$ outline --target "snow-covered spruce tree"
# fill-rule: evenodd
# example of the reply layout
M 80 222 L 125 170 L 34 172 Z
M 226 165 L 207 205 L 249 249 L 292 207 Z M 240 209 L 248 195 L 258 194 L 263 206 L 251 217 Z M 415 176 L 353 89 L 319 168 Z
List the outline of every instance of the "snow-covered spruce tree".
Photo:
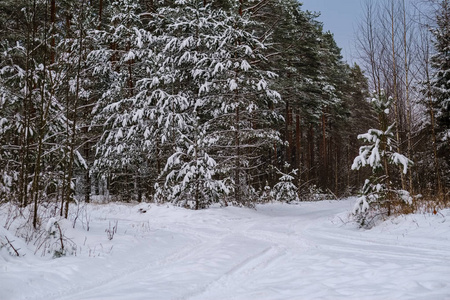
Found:
M 439 170 L 436 172 L 442 172 L 442 178 L 438 179 L 438 184 L 442 183 L 443 187 L 438 187 L 441 191 L 445 193 L 444 189 L 450 189 L 450 0 L 441 0 L 439 8 L 436 18 L 437 27 L 431 31 L 434 38 L 434 46 L 436 53 L 431 59 L 431 65 L 433 72 L 430 84 L 433 104 L 434 114 L 436 122 L 435 126 L 437 150 L 437 155 L 439 159 Z
M 358 171 L 361 167 L 370 166 L 372 169 L 372 176 L 366 180 L 364 186 L 361 191 L 361 195 L 356 202 L 353 212 L 357 221 L 363 226 L 371 226 L 373 219 L 379 215 L 390 214 L 394 205 L 399 203 L 398 200 L 406 203 L 411 204 L 412 199 L 407 191 L 395 189 L 392 185 L 389 167 L 389 165 L 401 166 L 402 172 L 406 174 L 409 166 L 412 165 L 412 161 L 400 153 L 395 152 L 396 141 L 392 132 L 396 123 L 387 126 L 387 115 L 393 99 L 383 94 L 373 97 L 371 101 L 375 110 L 379 114 L 380 125 L 381 129 L 370 129 L 367 133 L 358 135 L 358 138 L 363 140 L 368 144 L 360 147 L 359 155 L 355 158 L 351 168 Z

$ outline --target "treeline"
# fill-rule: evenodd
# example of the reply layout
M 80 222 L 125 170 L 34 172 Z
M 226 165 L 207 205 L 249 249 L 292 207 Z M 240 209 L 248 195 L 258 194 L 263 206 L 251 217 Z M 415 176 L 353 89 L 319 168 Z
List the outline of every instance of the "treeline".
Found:
M 0 3 L 0 32 L 1 40 L 0 69 L 0 193 L 1 201 L 11 201 L 22 206 L 34 205 L 34 227 L 40 203 L 51 200 L 59 204 L 58 214 L 67 216 L 69 204 L 74 198 L 90 202 L 92 195 L 107 195 L 121 201 L 169 201 L 194 208 L 203 208 L 214 202 L 252 205 L 291 170 L 298 169 L 297 175 L 291 180 L 300 196 L 321 191 L 339 196 L 355 193 L 365 177 L 349 168 L 358 152 L 357 135 L 376 125 L 376 115 L 367 100 L 368 83 L 360 67 L 345 64 L 331 33 L 324 31 L 316 15 L 303 10 L 296 0 L 272 1 L 180 0 L 176 1 L 130 0 L 107 1 L 5 0 Z

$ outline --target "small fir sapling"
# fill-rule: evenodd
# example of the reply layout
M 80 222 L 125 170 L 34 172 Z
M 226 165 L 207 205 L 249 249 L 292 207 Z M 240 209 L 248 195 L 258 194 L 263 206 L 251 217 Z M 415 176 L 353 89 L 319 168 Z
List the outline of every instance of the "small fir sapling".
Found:
M 272 196 L 272 192 L 271 188 L 268 183 L 267 180 L 263 190 L 261 191 L 260 202 L 264 203 L 271 202 L 273 200 Z
M 276 172 L 281 176 L 277 184 L 273 188 L 271 194 L 274 200 L 279 201 L 286 202 L 299 201 L 298 193 L 298 189 L 293 182 L 297 173 L 297 169 L 292 170 L 288 173 L 283 172 L 275 167 Z M 287 162 L 285 165 L 285 169 L 289 169 L 289 165 Z

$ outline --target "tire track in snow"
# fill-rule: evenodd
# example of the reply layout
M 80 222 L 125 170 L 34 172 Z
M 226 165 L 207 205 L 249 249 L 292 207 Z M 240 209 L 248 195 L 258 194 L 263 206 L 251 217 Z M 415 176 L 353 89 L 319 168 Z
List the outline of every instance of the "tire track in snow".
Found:
M 369 236 L 367 235 L 355 236 L 354 232 L 348 232 L 348 235 L 339 234 L 335 231 L 330 231 L 331 228 L 326 229 L 318 228 L 308 228 L 304 233 L 321 248 L 333 249 L 345 252 L 350 252 L 361 253 L 361 249 L 366 249 L 370 255 L 382 255 L 402 259 L 413 259 L 418 261 L 437 262 L 450 259 L 450 249 L 436 249 L 436 245 L 402 243 L 402 241 L 385 239 L 379 236 Z M 397 254 L 402 252 L 402 256 Z
M 176 223 L 169 226 L 165 226 L 155 229 L 161 231 L 166 231 L 170 234 L 178 234 L 192 238 L 196 242 L 183 246 L 181 250 L 172 253 L 166 256 L 159 258 L 155 261 L 150 262 L 142 266 L 142 263 L 137 266 L 130 267 L 120 273 L 101 280 L 95 281 L 89 285 L 73 287 L 66 291 L 51 294 L 44 297 L 41 299 L 77 299 L 81 296 L 87 294 L 91 291 L 96 290 L 100 290 L 109 285 L 113 285 L 125 277 L 155 268 L 162 268 L 166 266 L 172 265 L 180 261 L 186 260 L 193 256 L 196 256 L 200 251 L 205 249 L 207 245 L 211 244 L 211 240 L 219 241 L 225 237 L 229 236 L 232 231 L 228 228 L 223 228 L 219 229 L 224 233 L 220 235 L 209 233 L 204 233 L 201 229 L 211 229 L 209 228 L 200 228 L 190 229 L 188 224 L 180 223 Z M 146 257 L 155 254 L 153 253 L 146 253 L 140 258 L 135 258 L 135 260 L 146 262 Z
M 177 299 L 180 300 L 193 300 L 199 297 L 203 297 L 212 291 L 216 294 L 221 294 L 222 291 L 233 289 L 243 284 L 243 282 L 251 278 L 251 275 L 264 269 L 276 260 L 286 254 L 286 251 L 276 246 L 269 246 L 262 251 L 245 259 L 245 260 L 237 264 L 218 278 L 212 281 L 204 287 L 194 292 Z
M 233 267 L 216 279 L 215 279 L 202 288 L 192 293 L 191 293 L 177 299 L 182 300 L 208 299 L 207 297 L 209 293 L 214 293 L 214 295 L 227 294 L 226 291 L 234 290 L 240 287 L 247 281 L 252 280 L 251 275 L 264 270 L 277 260 L 281 258 L 291 251 L 301 249 L 305 250 L 311 247 L 310 243 L 303 239 L 296 233 L 289 234 L 281 232 L 274 232 L 266 230 L 262 230 L 248 229 L 255 225 L 251 223 L 246 230 L 230 231 L 229 236 L 236 235 L 241 235 L 245 233 L 244 237 L 249 240 L 256 240 L 261 241 L 270 245 L 263 250 L 247 258 Z M 290 228 L 292 221 L 283 223 Z
M 260 222 L 261 215 L 255 214 L 250 217 L 240 218 L 225 218 L 222 224 L 205 227 L 200 224 L 194 224 L 182 222 L 171 223 L 160 227 L 156 227 L 156 231 L 167 231 L 167 235 L 176 234 L 186 236 L 195 241 L 184 246 L 178 250 L 147 263 L 146 257 L 154 255 L 154 253 L 148 252 L 140 253 L 140 257 L 134 257 L 134 261 L 141 262 L 122 270 L 111 276 L 104 277 L 100 280 L 94 280 L 91 284 L 74 286 L 62 292 L 56 292 L 46 296 L 41 299 L 77 299 L 90 294 L 94 291 L 100 291 L 109 286 L 113 286 L 122 280 L 135 274 L 144 273 L 148 270 L 170 268 L 182 261 L 190 260 L 195 261 L 199 254 L 207 252 L 208 248 L 213 248 L 220 244 L 224 239 L 240 237 L 245 239 L 261 241 L 269 245 L 262 251 L 252 255 L 233 266 L 219 277 L 213 280 L 195 292 L 190 291 L 186 296 L 179 299 L 189 299 L 208 292 L 213 289 L 228 289 L 239 286 L 242 281 L 248 279 L 254 272 L 263 270 L 273 261 L 289 252 L 293 246 L 297 249 L 310 247 L 307 241 L 298 237 L 298 232 L 292 230 L 293 223 L 297 223 L 299 218 L 279 216 L 263 216 L 264 218 L 270 217 L 272 222 L 283 225 L 276 231 L 250 229 Z M 125 223 L 128 219 L 122 219 Z M 236 220 L 243 221 L 245 222 L 236 222 Z
M 149 253 L 145 252 L 140 255 L 142 257 L 134 257 L 134 261 L 140 262 L 119 272 L 119 274 L 115 274 L 99 280 L 95 280 L 90 284 L 82 286 L 73 286 L 63 292 L 56 292 L 48 294 L 40 299 L 61 299 L 59 300 L 68 299 L 79 299 L 79 297 L 90 292 L 90 291 L 104 288 L 104 287 L 115 283 L 121 280 L 125 277 L 145 271 L 155 267 L 161 267 L 183 259 L 195 252 L 195 249 L 206 243 L 203 238 L 196 236 L 191 236 L 195 242 L 182 246 L 180 250 L 177 250 L 167 255 L 161 257 L 151 262 L 142 264 L 150 256 L 154 255 L 154 253 Z
M 196 242 L 183 247 L 182 249 L 159 259 L 146 264 L 137 268 L 129 268 L 117 275 L 93 283 L 88 286 L 73 288 L 66 292 L 62 293 L 55 293 L 45 297 L 42 299 L 53 299 L 70 299 L 78 299 L 84 295 L 89 295 L 90 292 L 104 289 L 108 286 L 112 286 L 124 278 L 136 274 L 150 270 L 169 268 L 182 261 L 190 260 L 196 260 L 200 253 L 211 247 L 220 243 L 222 239 L 229 237 L 235 232 L 228 228 L 221 228 L 220 230 L 221 234 L 206 233 L 203 230 L 212 228 L 202 228 L 194 227 L 194 229 L 187 228 L 187 224 L 179 223 L 168 225 L 156 230 L 168 231 L 169 235 L 174 233 L 189 237 L 195 240 Z M 136 258 L 134 260 L 145 261 L 145 255 L 142 255 L 144 259 Z M 152 255 L 152 253 L 148 253 L 148 255 Z
M 295 248 L 296 249 L 304 249 L 309 248 L 313 245 L 307 240 L 302 238 L 301 234 L 288 234 L 280 232 L 272 232 L 265 230 L 250 230 L 247 234 L 248 238 L 253 239 L 264 241 L 270 243 L 274 243 L 279 246 L 289 249 Z

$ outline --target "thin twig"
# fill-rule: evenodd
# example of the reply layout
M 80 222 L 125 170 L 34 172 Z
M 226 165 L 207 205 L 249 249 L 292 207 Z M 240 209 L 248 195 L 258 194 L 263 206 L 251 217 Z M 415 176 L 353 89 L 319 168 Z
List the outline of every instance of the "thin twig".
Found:
M 18 251 L 19 250 L 21 249 L 19 248 L 20 249 L 16 249 L 13 245 L 11 241 L 9 241 L 9 239 L 5 236 L 6 241 L 7 241 L 10 246 L 14 251 L 19 258 L 20 255 Z

